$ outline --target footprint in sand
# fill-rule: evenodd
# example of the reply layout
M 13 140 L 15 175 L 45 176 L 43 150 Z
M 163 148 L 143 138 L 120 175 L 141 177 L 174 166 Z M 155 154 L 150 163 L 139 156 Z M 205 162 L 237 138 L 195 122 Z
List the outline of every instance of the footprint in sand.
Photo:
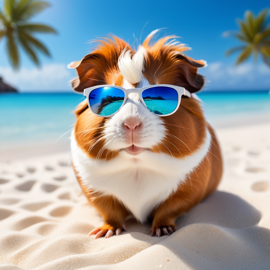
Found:
M 247 167 L 246 170 L 247 172 L 256 173 L 265 171 L 265 169 L 260 167 Z
M 70 206 L 61 206 L 63 207 L 58 207 L 51 211 L 50 214 L 51 216 L 56 217 L 62 217 L 67 215 L 72 209 L 72 207 Z
M 5 184 L 9 182 L 9 180 L 4 178 L 0 178 L 0 184 Z
M 44 190 L 46 192 L 50 193 L 54 191 L 58 188 L 59 188 L 59 186 L 51 184 L 44 184 L 41 186 L 42 190 Z
M 28 167 L 27 170 L 29 173 L 33 173 L 37 170 L 33 167 Z
M 1 204 L 8 205 L 12 205 L 17 203 L 21 201 L 20 199 L 7 198 L 5 199 L 1 199 L 0 202 L 0 206 Z
M 0 221 L 5 219 L 9 217 L 10 216 L 15 213 L 15 212 L 8 209 L 6 209 L 0 208 Z
M 68 162 L 64 161 L 59 161 L 58 164 L 60 166 L 65 167 L 69 166 Z
M 24 175 L 23 173 L 17 173 L 17 175 L 16 173 L 17 177 L 21 178 L 25 176 Z
M 251 188 L 252 190 L 258 192 L 263 192 L 268 190 L 270 185 L 269 186 L 269 182 L 267 181 L 259 181 L 255 183 L 251 186 Z
M 15 187 L 16 189 L 22 191 L 26 192 L 30 191 L 36 182 L 35 180 L 30 180 L 26 182 Z
M 70 200 L 71 198 L 70 193 L 64 193 L 58 196 L 58 198 L 62 200 Z
M 260 152 L 256 151 L 248 151 L 248 155 L 252 156 L 256 156 L 260 155 Z
M 53 171 L 55 169 L 51 166 L 48 165 L 43 168 L 48 171 Z
M 62 175 L 61 176 L 53 177 L 53 179 L 57 181 L 61 181 L 66 180 L 67 177 Z

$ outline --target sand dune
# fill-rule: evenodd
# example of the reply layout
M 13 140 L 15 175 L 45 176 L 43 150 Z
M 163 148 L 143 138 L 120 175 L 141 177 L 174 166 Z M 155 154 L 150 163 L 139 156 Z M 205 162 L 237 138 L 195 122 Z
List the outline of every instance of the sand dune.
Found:
M 38 270 L 61 269 L 205 269 L 270 269 L 270 164 L 270 124 L 262 124 L 255 126 L 219 130 L 218 134 L 224 151 L 225 173 L 218 191 L 194 208 L 187 214 L 178 218 L 177 223 L 178 231 L 172 235 L 159 238 L 149 236 L 150 224 L 139 224 L 133 218 L 126 221 L 127 232 L 119 236 L 95 240 L 87 235 L 90 230 L 102 224 L 102 220 L 94 208 L 90 207 L 81 192 L 70 167 L 68 154 L 57 154 L 19 161 L 0 163 L 0 269 L 11 270 L 33 269 Z

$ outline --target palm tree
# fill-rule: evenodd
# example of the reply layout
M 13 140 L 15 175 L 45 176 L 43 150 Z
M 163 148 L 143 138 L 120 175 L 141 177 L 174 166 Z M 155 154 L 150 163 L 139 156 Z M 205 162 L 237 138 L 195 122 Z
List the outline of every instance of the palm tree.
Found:
M 224 36 L 232 36 L 244 43 L 242 46 L 238 46 L 231 49 L 226 52 L 227 56 L 233 54 L 231 53 L 240 52 L 240 54 L 237 59 L 236 64 L 237 66 L 247 60 L 253 52 L 255 61 L 256 61 L 259 54 L 265 63 L 270 67 L 270 24 L 267 24 L 267 20 L 268 10 L 264 10 L 259 13 L 257 17 L 250 11 L 245 11 L 245 20 L 238 20 L 238 22 L 240 29 L 238 32 L 232 31 L 228 31 L 224 33 Z
M 40 52 L 50 57 L 50 53 L 43 43 L 40 42 L 37 38 L 32 35 L 35 33 L 52 33 L 56 34 L 56 32 L 53 28 L 43 24 L 28 22 L 34 16 L 46 9 L 50 5 L 46 1 L 34 0 L 3 0 L 4 4 L 3 7 L 3 11 L 0 10 L 0 41 L 5 38 L 6 40 L 6 46 L 9 58 L 11 64 L 14 69 L 18 69 L 20 67 L 20 63 L 19 46 L 23 49 L 33 62 L 38 66 L 40 66 L 40 61 L 37 56 L 37 53 Z

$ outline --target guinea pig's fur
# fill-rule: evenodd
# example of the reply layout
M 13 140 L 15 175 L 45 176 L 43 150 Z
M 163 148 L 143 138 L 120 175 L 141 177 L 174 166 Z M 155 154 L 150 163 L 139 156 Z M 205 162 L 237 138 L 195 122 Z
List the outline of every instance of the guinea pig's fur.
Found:
M 213 129 L 206 121 L 199 101 L 193 96 L 189 98 L 183 96 L 178 110 L 173 114 L 165 117 L 161 117 L 151 112 L 140 102 L 137 94 L 128 94 L 127 102 L 114 116 L 106 118 L 97 116 L 90 111 L 86 101 L 81 102 L 75 111 L 77 119 L 71 138 L 72 161 L 75 174 L 82 189 L 89 202 L 98 210 L 104 219 L 104 225 L 92 231 L 96 238 L 104 236 L 109 237 L 115 234 L 120 234 L 127 216 L 132 215 L 140 222 L 152 220 L 151 234 L 158 236 L 172 233 L 176 230 L 175 221 L 177 217 L 189 210 L 212 193 L 218 187 L 222 174 L 222 160 L 220 148 Z M 180 44 L 170 40 L 174 37 L 169 36 L 158 40 L 154 43 L 152 39 L 155 32 L 152 32 L 146 39 L 136 52 L 124 41 L 116 37 L 99 41 L 100 45 L 91 53 L 87 55 L 80 61 L 71 63 L 69 68 L 76 68 L 78 77 L 71 82 L 74 90 L 80 92 L 89 87 L 106 84 L 120 86 L 128 89 L 157 84 L 169 84 L 183 87 L 193 93 L 198 91 L 204 86 L 204 77 L 196 73 L 197 69 L 205 66 L 205 61 L 196 61 L 182 53 L 189 49 Z M 124 149 L 134 145 L 145 150 L 134 156 Z M 126 121 L 138 121 L 137 129 L 131 132 L 125 128 Z

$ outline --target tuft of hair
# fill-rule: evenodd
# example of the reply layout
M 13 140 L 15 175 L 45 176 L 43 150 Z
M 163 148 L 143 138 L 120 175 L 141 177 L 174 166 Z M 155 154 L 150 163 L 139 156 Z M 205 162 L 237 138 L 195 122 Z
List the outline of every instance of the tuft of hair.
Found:
M 95 41 L 99 43 L 93 52 L 85 56 L 82 60 L 70 63 L 68 68 L 76 68 L 78 77 L 71 81 L 73 89 L 78 92 L 82 92 L 85 89 L 100 84 L 115 84 L 116 80 L 122 77 L 126 83 L 134 85 L 138 83 L 137 87 L 142 87 L 150 84 L 167 83 L 178 85 L 184 87 L 191 92 L 197 92 L 203 87 L 204 81 L 203 76 L 197 74 L 197 69 L 205 66 L 206 63 L 202 60 L 197 61 L 185 55 L 184 52 L 190 49 L 183 44 L 179 43 L 175 40 L 176 36 L 166 36 L 155 41 L 154 37 L 159 30 L 155 30 L 149 34 L 137 51 L 132 50 L 131 46 L 121 39 L 114 36 Z
M 143 80 L 144 76 L 143 77 L 144 64 L 147 54 L 145 50 L 142 46 L 140 46 L 137 52 L 132 56 L 132 52 L 130 50 L 124 49 L 120 56 L 118 60 L 118 66 L 123 76 L 129 83 L 134 84 L 138 83 Z

